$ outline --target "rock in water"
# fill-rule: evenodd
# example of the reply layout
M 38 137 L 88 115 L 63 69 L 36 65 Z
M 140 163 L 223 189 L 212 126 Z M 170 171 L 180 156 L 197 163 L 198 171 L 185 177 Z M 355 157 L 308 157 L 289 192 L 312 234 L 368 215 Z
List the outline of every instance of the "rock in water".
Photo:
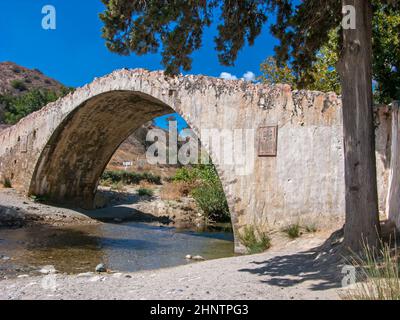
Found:
M 192 256 L 188 254 L 188 255 L 185 256 L 185 258 L 189 260 L 192 259 Z
M 102 273 L 107 271 L 106 267 L 105 266 L 103 263 L 101 263 L 97 265 L 95 269 L 96 272 Z

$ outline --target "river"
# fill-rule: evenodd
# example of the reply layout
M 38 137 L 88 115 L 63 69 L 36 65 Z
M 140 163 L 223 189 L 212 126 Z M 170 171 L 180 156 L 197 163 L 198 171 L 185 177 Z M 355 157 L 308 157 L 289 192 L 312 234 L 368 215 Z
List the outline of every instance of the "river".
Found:
M 12 277 L 24 274 L 36 274 L 40 268 L 46 265 L 52 265 L 60 272 L 72 274 L 94 271 L 97 264 L 104 263 L 109 270 L 127 272 L 164 268 L 195 262 L 185 260 L 185 255 L 200 255 L 207 259 L 212 259 L 233 256 L 233 236 L 229 228 L 221 228 L 203 231 L 187 229 L 178 229 L 171 227 L 135 222 L 125 222 L 123 223 L 110 223 L 62 228 L 39 226 L 16 229 L 0 229 L 0 277 Z

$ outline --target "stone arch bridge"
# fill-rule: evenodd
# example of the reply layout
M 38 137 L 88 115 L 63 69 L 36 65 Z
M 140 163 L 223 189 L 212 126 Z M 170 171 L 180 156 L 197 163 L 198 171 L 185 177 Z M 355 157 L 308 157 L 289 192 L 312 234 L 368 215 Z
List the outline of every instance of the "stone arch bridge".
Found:
M 100 78 L 34 113 L 22 119 L 19 123 L 0 132 L 0 179 L 11 179 L 12 186 L 26 194 L 45 195 L 53 203 L 68 203 L 83 207 L 90 207 L 94 200 L 99 178 L 110 158 L 121 143 L 134 131 L 147 121 L 161 115 L 176 112 L 184 118 L 201 140 L 203 127 L 223 130 L 248 129 L 255 133 L 250 145 L 254 147 L 255 153 L 251 160 L 251 170 L 245 174 L 238 174 L 234 164 L 217 163 L 216 167 L 223 185 L 231 213 L 234 231 L 247 224 L 266 225 L 270 226 L 294 221 L 321 218 L 326 221 L 342 218 L 344 211 L 344 178 L 342 136 L 341 103 L 336 95 L 304 91 L 293 91 L 286 85 L 271 86 L 200 76 L 190 76 L 167 77 L 161 72 L 150 72 L 142 69 L 130 70 L 123 69 Z M 389 176 L 390 130 L 390 113 L 387 108 L 378 114 L 379 125 L 377 129 L 378 153 L 378 170 L 380 182 L 381 209 L 385 211 L 386 182 Z M 209 143 L 203 141 L 203 145 L 214 161 L 218 156 Z

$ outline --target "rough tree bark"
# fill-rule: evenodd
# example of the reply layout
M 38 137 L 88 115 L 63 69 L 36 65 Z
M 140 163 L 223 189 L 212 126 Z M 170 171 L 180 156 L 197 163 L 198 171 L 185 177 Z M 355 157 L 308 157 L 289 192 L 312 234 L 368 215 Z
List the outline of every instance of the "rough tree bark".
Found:
M 362 251 L 364 244 L 374 247 L 378 244 L 380 230 L 379 221 L 375 153 L 375 137 L 373 121 L 372 90 L 372 10 L 371 1 L 361 0 L 342 0 L 343 6 L 350 5 L 355 8 L 356 16 L 356 29 L 343 29 L 343 48 L 339 70 L 341 78 L 342 89 L 344 144 L 346 198 L 346 212 L 345 235 L 344 243 L 346 248 L 356 252 Z

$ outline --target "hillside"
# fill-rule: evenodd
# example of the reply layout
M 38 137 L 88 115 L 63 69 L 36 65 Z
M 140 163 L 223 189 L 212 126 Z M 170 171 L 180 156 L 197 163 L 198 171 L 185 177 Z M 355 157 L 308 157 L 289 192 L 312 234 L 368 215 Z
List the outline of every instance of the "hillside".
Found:
M 29 69 L 11 62 L 0 62 L 0 94 L 2 95 L 7 94 L 15 96 L 23 94 L 28 91 L 35 89 L 45 89 L 53 91 L 58 91 L 62 90 L 65 86 L 59 82 L 43 74 L 40 70 L 36 69 Z M 16 85 L 19 81 L 23 85 Z
M 3 96 L 10 98 L 22 97 L 33 90 L 37 89 L 52 92 L 58 95 L 65 91 L 66 87 L 61 83 L 43 74 L 40 70 L 34 69 L 29 69 L 12 62 L 0 62 L 0 97 Z M 4 127 L 5 120 L 4 115 L 5 103 L 0 101 L 0 129 Z

